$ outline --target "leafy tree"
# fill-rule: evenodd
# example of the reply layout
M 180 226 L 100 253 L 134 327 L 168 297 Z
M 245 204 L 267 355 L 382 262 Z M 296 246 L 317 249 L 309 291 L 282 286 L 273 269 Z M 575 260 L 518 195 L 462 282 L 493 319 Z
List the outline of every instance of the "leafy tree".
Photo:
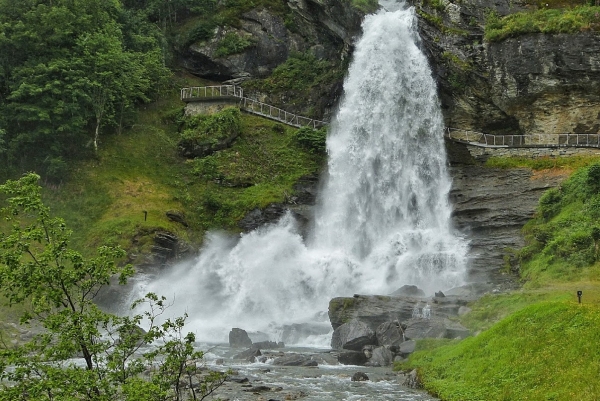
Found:
M 84 155 L 87 145 L 93 143 L 96 149 L 102 126 L 116 126 L 122 124 L 122 116 L 137 103 L 148 101 L 169 74 L 164 63 L 164 54 L 158 32 L 152 29 L 149 22 L 124 9 L 119 0 L 26 0 L 22 1 L 0 0 L 0 116 L 0 126 L 5 129 L 8 152 L 12 157 L 11 163 L 22 169 L 41 166 L 46 158 L 71 158 L 75 155 Z
M 117 261 L 125 255 L 121 248 L 103 246 L 98 249 L 96 257 L 87 259 L 69 247 L 70 232 L 62 219 L 53 217 L 41 199 L 41 189 L 38 184 L 39 175 L 29 174 L 20 179 L 0 185 L 0 194 L 7 196 L 6 205 L 0 212 L 9 224 L 8 232 L 0 232 L 0 290 L 10 304 L 29 304 L 28 310 L 20 319 L 24 323 L 34 320 L 44 329 L 28 343 L 20 347 L 0 349 L 0 400 L 147 400 L 150 393 L 157 400 L 182 400 L 185 392 L 180 383 L 185 378 L 191 383 L 194 376 L 202 385 L 191 393 L 194 399 L 202 399 L 223 383 L 225 374 L 217 372 L 198 378 L 197 362 L 204 354 L 194 350 L 194 333 L 183 334 L 185 318 L 167 319 L 158 325 L 158 318 L 166 309 L 165 299 L 151 293 L 133 305 L 147 304 L 146 312 L 129 317 L 119 317 L 100 310 L 93 301 L 101 288 L 109 284 L 111 277 L 117 275 L 121 284 L 134 273 L 131 265 L 120 266 Z M 143 347 L 157 340 L 162 340 L 162 345 L 151 352 L 140 353 Z M 157 373 L 146 379 L 140 375 L 148 366 L 154 366 Z M 85 362 L 84 368 L 68 361 L 80 354 Z M 145 320 L 149 326 L 147 333 L 138 326 Z

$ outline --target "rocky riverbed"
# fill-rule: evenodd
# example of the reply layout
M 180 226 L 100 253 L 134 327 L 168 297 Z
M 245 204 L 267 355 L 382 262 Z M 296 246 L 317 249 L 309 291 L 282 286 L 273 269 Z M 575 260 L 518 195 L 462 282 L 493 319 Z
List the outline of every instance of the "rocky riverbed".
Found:
M 394 372 L 388 367 L 349 366 L 337 363 L 337 351 L 303 348 L 287 348 L 260 351 L 261 356 L 251 360 L 239 356 L 243 349 L 231 347 L 225 344 L 218 345 L 202 345 L 211 349 L 205 356 L 206 368 L 223 371 L 232 370 L 229 378 L 215 394 L 214 398 L 233 401 L 301 400 L 322 401 L 359 400 L 432 401 L 436 399 L 421 391 L 413 389 L 404 384 L 410 382 L 409 375 Z M 300 366 L 293 361 L 312 361 L 308 366 Z

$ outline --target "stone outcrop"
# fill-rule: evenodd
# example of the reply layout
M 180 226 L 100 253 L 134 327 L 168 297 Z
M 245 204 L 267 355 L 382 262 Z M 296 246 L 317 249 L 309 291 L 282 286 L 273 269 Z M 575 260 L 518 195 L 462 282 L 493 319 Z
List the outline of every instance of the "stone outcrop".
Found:
M 467 286 L 454 289 L 462 296 L 447 294 L 428 298 L 399 296 L 372 296 L 356 295 L 351 298 L 334 298 L 329 304 L 329 317 L 334 330 L 332 341 L 332 348 L 340 350 L 338 357 L 340 363 L 345 364 L 375 366 L 388 366 L 395 360 L 406 357 L 415 350 L 415 342 L 410 340 L 426 338 L 466 338 L 470 333 L 467 329 L 451 318 L 457 317 L 459 309 L 482 294 L 486 287 L 480 286 Z
M 483 29 L 486 23 L 486 13 L 494 12 L 500 16 L 530 9 L 532 3 L 504 0 L 471 0 L 431 2 L 424 0 L 414 0 L 414 4 L 418 10 L 419 30 L 425 52 L 429 59 L 438 85 L 443 111 L 447 126 L 491 133 L 559 133 L 576 132 L 585 133 L 598 132 L 600 109 L 600 37 L 594 32 L 583 32 L 575 34 L 529 34 L 490 43 L 483 40 Z
M 308 225 L 312 218 L 313 208 L 316 202 L 318 183 L 318 176 L 314 175 L 300 178 L 293 187 L 293 192 L 284 203 L 277 203 L 271 204 L 262 210 L 258 208 L 251 211 L 239 221 L 238 226 L 245 232 L 249 232 L 263 225 L 277 222 L 283 215 L 289 211 L 294 217 L 299 226 L 300 231 L 304 232 L 308 229 Z
M 327 61 L 336 66 L 342 66 L 349 57 L 355 37 L 359 34 L 361 21 L 364 14 L 352 6 L 351 2 L 340 0 L 289 0 L 285 6 L 286 10 L 285 19 L 280 12 L 263 8 L 256 8 L 241 15 L 239 26 L 223 26 L 217 28 L 212 39 L 194 43 L 182 51 L 181 62 L 184 68 L 195 75 L 213 80 L 239 84 L 249 79 L 266 77 L 279 65 L 283 63 L 293 54 L 310 53 L 317 59 Z M 342 78 L 328 83 L 302 105 L 286 104 L 286 111 L 297 113 L 312 107 L 317 117 L 330 113 L 342 89 Z M 224 55 L 218 51 L 219 45 L 228 35 L 244 39 L 247 44 L 244 49 L 233 54 Z M 268 103 L 282 106 L 286 99 L 266 99 L 270 94 L 247 93 Z
M 235 348 L 244 348 L 252 346 L 252 341 L 245 330 L 238 328 L 232 328 L 229 334 L 229 343 L 230 347 Z
M 450 196 L 453 206 L 453 223 L 469 240 L 470 253 L 469 281 L 482 282 L 490 281 L 499 284 L 504 284 L 509 288 L 514 287 L 513 276 L 505 273 L 505 256 L 511 256 L 507 251 L 520 249 L 525 244 L 521 230 L 524 224 L 533 217 L 539 200 L 544 191 L 557 186 L 567 177 L 566 173 L 547 172 L 534 174 L 531 169 L 495 169 L 469 165 L 455 165 L 449 170 L 453 179 Z
M 430 298 L 425 301 L 421 298 L 416 298 L 396 296 L 384 296 L 356 295 L 352 298 L 342 297 L 332 299 L 329 304 L 329 318 L 334 330 L 348 322 L 355 321 L 362 322 L 374 332 L 384 323 L 399 324 L 412 318 L 414 314 L 429 306 L 430 310 L 430 316 L 441 318 L 445 318 L 458 315 L 458 309 L 462 306 L 475 299 L 477 293 L 462 297 L 452 296 L 445 297 L 443 302 L 438 298 Z
M 348 50 L 353 41 L 354 36 L 359 32 L 362 14 L 351 6 L 349 2 L 334 0 L 319 1 L 311 0 L 288 1 L 287 7 L 290 11 L 287 22 L 275 12 L 262 8 L 254 9 L 243 14 L 240 19 L 240 27 L 217 27 L 214 37 L 209 40 L 192 44 L 183 54 L 183 66 L 193 74 L 222 81 L 238 78 L 251 78 L 265 77 L 277 66 L 285 61 L 291 53 L 309 51 L 319 58 L 334 60 L 348 55 Z M 217 50 L 219 44 L 227 34 L 247 38 L 250 43 L 242 52 L 221 57 Z
M 191 248 L 189 244 L 188 244 L 173 233 L 164 231 L 156 231 L 154 238 L 154 244 L 151 249 L 152 257 L 152 262 L 154 265 L 163 266 L 167 265 L 183 258 L 190 254 Z

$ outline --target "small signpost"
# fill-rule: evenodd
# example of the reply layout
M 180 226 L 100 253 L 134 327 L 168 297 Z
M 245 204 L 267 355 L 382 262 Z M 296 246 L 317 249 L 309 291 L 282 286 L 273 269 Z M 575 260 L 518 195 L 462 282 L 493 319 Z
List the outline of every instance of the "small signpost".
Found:
M 145 210 L 143 211 L 144 215 L 144 221 L 148 220 L 147 219 L 147 215 L 149 213 Z
M 581 303 L 582 291 L 580 290 L 578 290 L 577 293 L 578 301 L 580 305 Z

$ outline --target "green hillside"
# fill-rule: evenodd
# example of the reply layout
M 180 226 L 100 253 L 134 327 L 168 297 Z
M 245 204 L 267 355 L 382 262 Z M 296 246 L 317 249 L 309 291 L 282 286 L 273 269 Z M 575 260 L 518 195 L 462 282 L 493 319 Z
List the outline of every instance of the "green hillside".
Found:
M 598 216 L 595 212 L 600 186 L 598 179 L 600 166 L 595 159 L 566 159 L 566 165 L 589 164 L 576 170 L 559 188 L 549 190 L 542 196 L 536 217 L 525 226 L 526 246 L 514 254 L 524 286 L 522 290 L 506 294 L 488 295 L 469 305 L 473 311 L 461 317 L 461 322 L 477 335 L 460 342 L 423 341 L 418 345 L 421 351 L 413 354 L 406 363 L 396 365 L 396 369 L 406 370 L 416 368 L 425 388 L 445 400 L 597 400 L 599 395 L 600 352 L 593 344 L 600 342 L 600 266 L 597 249 Z M 509 160 L 494 160 L 489 164 L 510 166 L 529 165 L 529 161 Z M 578 290 L 583 293 L 581 306 L 576 302 Z M 516 266 L 506 266 L 514 270 Z

